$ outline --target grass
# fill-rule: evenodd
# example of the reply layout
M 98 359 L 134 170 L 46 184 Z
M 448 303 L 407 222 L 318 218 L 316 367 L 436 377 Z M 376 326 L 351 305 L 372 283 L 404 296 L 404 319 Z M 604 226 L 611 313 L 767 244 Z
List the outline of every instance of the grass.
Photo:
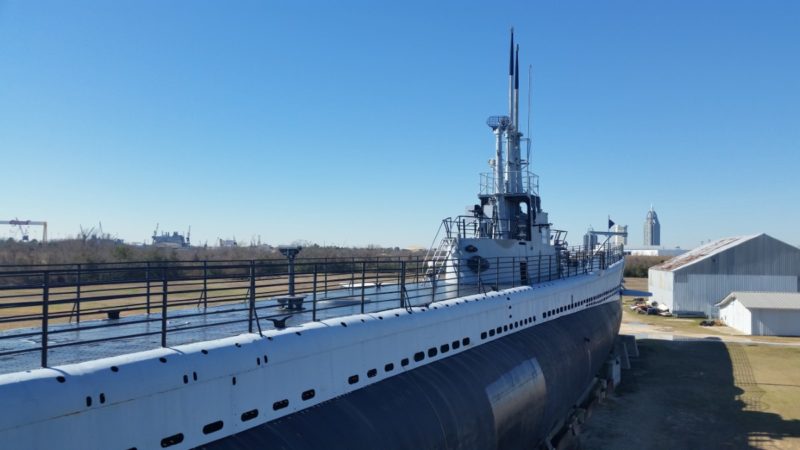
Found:
M 776 448 L 800 448 L 800 348 L 725 343 L 714 339 L 698 341 L 677 341 L 643 340 L 639 342 L 640 358 L 632 360 L 632 369 L 623 373 L 623 380 L 612 397 L 594 410 L 580 438 L 583 448 L 635 449 L 714 448 L 749 449 Z
M 614 395 L 594 410 L 579 438 L 581 448 L 636 449 L 718 448 L 733 449 L 800 449 L 800 346 L 765 345 L 762 341 L 787 343 L 799 343 L 800 339 L 779 337 L 731 336 L 727 327 L 700 327 L 698 319 L 680 319 L 636 314 L 627 308 L 633 301 L 633 297 L 624 297 L 623 325 L 634 323 L 642 329 L 694 338 L 689 340 L 667 340 L 645 339 L 637 341 L 641 357 L 631 359 L 632 369 L 623 372 L 623 378 Z M 628 289 L 647 290 L 647 279 L 625 278 L 625 284 Z

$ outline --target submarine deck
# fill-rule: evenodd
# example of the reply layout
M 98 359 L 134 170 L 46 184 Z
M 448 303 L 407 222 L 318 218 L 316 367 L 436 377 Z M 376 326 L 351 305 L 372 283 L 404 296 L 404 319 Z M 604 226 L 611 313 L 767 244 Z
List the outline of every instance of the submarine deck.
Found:
M 443 275 L 444 267 L 433 267 L 419 259 L 319 260 L 304 260 L 289 264 L 284 261 L 219 261 L 85 265 L 0 268 L 0 374 L 76 363 L 148 350 L 301 325 L 309 322 L 364 313 L 372 313 L 398 308 L 421 308 L 431 303 L 474 294 L 524 285 L 534 285 L 590 273 L 622 259 L 622 252 L 617 248 L 599 254 L 588 254 L 579 250 L 567 251 L 562 258 L 542 257 L 492 259 L 484 273 L 460 282 L 432 281 L 432 270 Z

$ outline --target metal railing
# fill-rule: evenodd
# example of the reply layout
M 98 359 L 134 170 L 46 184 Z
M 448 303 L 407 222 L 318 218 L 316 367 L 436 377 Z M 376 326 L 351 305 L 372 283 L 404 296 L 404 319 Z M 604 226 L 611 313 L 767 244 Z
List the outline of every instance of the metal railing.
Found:
M 442 220 L 446 238 L 478 238 L 501 239 L 513 239 L 528 240 L 527 223 L 522 219 L 516 220 L 498 219 L 461 215 L 463 216 L 449 217 Z
M 44 266 L 0 267 L 0 373 L 17 366 L 14 359 L 27 358 L 29 365 L 46 367 L 55 359 L 60 364 L 252 332 L 262 333 L 264 328 L 277 328 L 361 313 L 375 313 L 392 309 L 426 306 L 433 302 L 493 289 L 532 284 L 578 275 L 606 266 L 622 258 L 621 249 L 613 249 L 596 255 L 566 250 L 548 257 L 496 258 L 486 266 L 479 264 L 478 272 L 468 277 L 469 261 L 454 263 L 455 274 L 432 275 L 424 259 L 305 259 L 294 262 L 294 288 L 289 287 L 289 267 L 286 260 L 170 262 Z M 76 347 L 92 348 L 92 353 L 70 355 Z
M 527 170 L 521 171 L 504 171 L 504 178 L 507 185 L 505 191 L 510 192 L 510 188 L 518 181 L 521 188 L 520 193 L 529 193 L 534 195 L 538 195 L 539 189 L 539 176 Z M 496 193 L 497 187 L 496 185 L 497 181 L 494 172 L 486 172 L 480 174 L 480 180 L 479 195 L 491 195 Z

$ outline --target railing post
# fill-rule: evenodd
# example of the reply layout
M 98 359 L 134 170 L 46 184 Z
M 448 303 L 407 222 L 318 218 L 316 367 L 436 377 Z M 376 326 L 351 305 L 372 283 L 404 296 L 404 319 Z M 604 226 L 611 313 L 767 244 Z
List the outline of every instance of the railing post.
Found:
M 249 304 L 248 333 L 253 333 L 253 321 L 255 309 L 255 269 L 254 262 L 252 259 L 250 262 L 250 275 Z
M 406 261 L 402 261 L 401 264 L 400 281 L 399 285 L 400 295 L 400 305 L 402 309 L 406 307 L 405 291 L 406 269 Z
M 365 280 L 366 264 L 366 260 L 362 262 L 361 285 L 361 299 L 360 312 L 363 314 L 365 310 Z
M 41 367 L 47 367 L 48 361 L 48 339 L 49 305 L 49 272 L 45 271 L 43 274 L 42 308 L 41 345 Z
M 168 290 L 168 273 L 167 264 L 168 263 L 164 262 L 162 273 L 162 287 L 161 322 L 161 346 L 166 348 L 167 344 L 167 312 Z
M 500 289 L 500 257 L 496 257 L 496 285 L 498 292 Z
M 207 277 L 208 279 L 207 265 L 208 261 L 204 259 L 203 264 L 203 291 L 204 307 L 204 311 L 207 310 Z
M 590 264 L 590 260 L 588 256 L 588 252 L 584 252 L 582 265 L 584 274 L 586 274 L 590 271 L 588 265 Z
M 516 275 L 516 258 L 512 257 L 511 271 L 512 281 L 512 287 L 515 287 Z
M 313 282 L 312 305 L 312 321 L 316 321 L 317 305 L 317 285 L 318 267 L 316 263 L 314 263 L 313 268 Z
M 436 270 L 434 269 L 430 276 L 431 278 L 431 303 L 435 302 L 435 298 L 438 282 L 438 275 L 436 274 Z M 427 275 L 427 268 L 426 270 L 426 277 Z
M 538 256 L 537 267 L 537 284 L 540 283 L 541 283 L 541 273 L 542 257 L 541 252 Z
M 325 298 L 327 298 L 328 286 L 328 271 L 329 269 L 328 258 L 326 257 L 323 262 L 323 265 L 325 269 L 324 276 L 324 294 Z
M 355 271 L 356 267 L 355 262 L 355 258 L 352 258 L 351 265 L 351 272 L 350 289 L 350 293 L 352 294 L 354 293 L 355 277 Z
M 146 313 L 149 315 L 151 312 L 151 293 L 150 270 L 150 262 L 146 262 L 146 271 L 145 275 L 146 281 Z
M 81 316 L 81 295 L 82 271 L 81 273 L 82 265 L 78 263 L 77 268 L 76 291 L 76 321 L 79 325 Z

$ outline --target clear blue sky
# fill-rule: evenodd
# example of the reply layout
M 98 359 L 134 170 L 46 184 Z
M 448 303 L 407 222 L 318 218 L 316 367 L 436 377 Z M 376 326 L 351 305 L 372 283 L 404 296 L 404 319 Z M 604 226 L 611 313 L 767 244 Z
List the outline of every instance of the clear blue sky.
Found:
M 630 227 L 630 244 L 641 245 L 643 220 L 652 202 L 662 222 L 662 244 L 687 248 L 717 237 L 764 232 L 797 246 L 800 239 L 800 1 L 702 1 L 518 2 L 454 1 L 394 2 L 0 1 L 0 218 L 48 220 L 52 237 L 64 237 L 101 221 L 106 231 L 132 242 L 147 239 L 155 226 L 183 231 L 191 224 L 194 243 L 233 237 L 245 242 L 256 236 L 273 245 L 302 240 L 339 245 L 428 246 L 442 218 L 458 214 L 475 201 L 478 179 L 494 149 L 486 117 L 506 111 L 507 29 L 515 25 L 521 47 L 521 67 L 533 66 L 533 170 L 540 175 L 543 204 L 557 228 L 567 229 L 574 244 L 590 224 L 603 229 L 607 216 Z

